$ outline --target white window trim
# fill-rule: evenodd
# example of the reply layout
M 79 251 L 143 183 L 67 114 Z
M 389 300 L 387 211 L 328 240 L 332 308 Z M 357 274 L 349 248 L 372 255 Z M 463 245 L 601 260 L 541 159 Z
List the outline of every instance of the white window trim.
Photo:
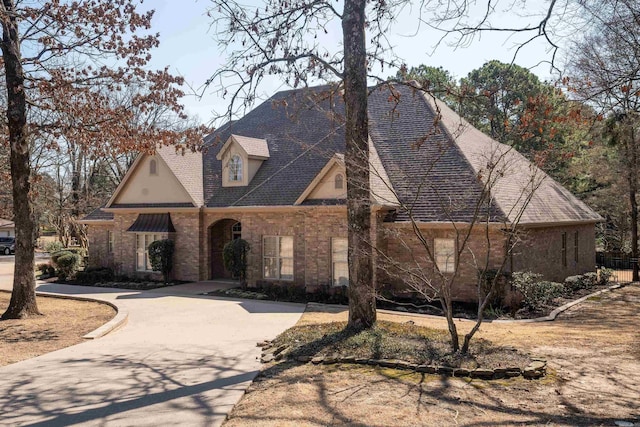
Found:
M 262 236 L 262 278 L 265 280 L 288 281 L 294 281 L 295 275 L 295 239 L 291 236 L 267 235 Z M 282 278 L 280 269 L 278 266 L 277 273 L 277 277 L 265 277 L 265 259 L 272 258 L 277 260 L 277 265 L 280 266 L 281 265 L 280 261 L 283 259 L 291 259 L 293 269 L 292 273 L 291 278 Z M 292 247 L 292 252 L 291 257 L 280 257 L 280 240 L 283 238 L 291 238 L 293 242 Z M 269 238 L 275 238 L 277 243 L 276 246 L 276 256 L 266 256 L 264 251 L 265 245 L 265 239 Z
M 344 188 L 344 184 L 345 178 L 343 174 L 339 173 L 335 175 L 334 180 L 334 189 L 339 190 L 343 190 Z M 338 183 L 340 184 L 338 187 Z
M 345 286 L 337 283 L 336 284 L 335 269 L 336 264 L 345 264 L 347 268 L 347 281 L 349 277 L 348 264 L 348 248 L 344 261 L 335 259 L 336 252 L 335 251 L 335 240 L 343 240 L 347 241 L 348 246 L 348 238 L 337 238 L 335 237 L 331 239 L 331 265 L 332 283 L 332 287 L 338 287 Z M 347 284 L 348 287 L 348 281 Z
M 135 243 L 136 247 L 135 256 L 135 270 L 138 272 L 153 272 L 150 262 L 148 251 L 148 244 L 147 244 L 143 253 L 139 248 L 138 244 L 138 240 L 140 236 L 148 236 L 152 236 L 149 244 L 155 241 L 163 239 L 163 235 L 159 233 L 136 233 Z M 138 261 L 138 255 L 143 254 L 143 268 L 140 268 Z
M 108 248 L 108 252 L 109 254 L 113 254 L 114 250 L 114 233 L 112 230 L 108 230 L 107 232 Z M 136 244 L 137 246 L 137 242 L 136 240 Z
M 228 164 L 228 181 L 231 183 L 243 183 L 243 175 L 244 171 L 243 164 L 244 162 L 242 157 L 238 154 L 233 154 L 230 158 Z M 238 165 L 235 171 L 232 167 L 232 162 Z
M 437 266 L 438 270 L 442 273 L 455 273 L 457 252 L 456 247 L 456 243 L 455 239 L 449 238 L 434 238 L 434 256 Z M 438 259 L 443 255 L 438 254 L 438 242 L 453 242 L 453 259 L 450 263 L 447 259 L 442 266 Z

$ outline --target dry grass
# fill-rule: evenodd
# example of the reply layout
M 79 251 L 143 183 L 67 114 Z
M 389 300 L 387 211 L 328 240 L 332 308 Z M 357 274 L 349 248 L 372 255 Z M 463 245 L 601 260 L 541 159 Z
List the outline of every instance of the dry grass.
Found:
M 39 309 L 43 315 L 26 319 L 0 321 L 0 367 L 73 345 L 83 341 L 82 337 L 105 323 L 114 317 L 115 311 L 112 307 L 98 303 L 39 296 L 37 300 Z M 4 311 L 9 303 L 10 293 L 0 291 L 0 310 Z
M 511 345 L 549 359 L 549 374 L 542 380 L 530 381 L 519 378 L 507 380 L 485 381 L 441 377 L 377 368 L 341 365 L 281 364 L 267 367 L 232 412 L 226 426 L 313 426 L 326 425 L 381 426 L 449 425 L 482 426 L 536 425 L 569 426 L 613 425 L 617 419 L 640 423 L 640 383 L 637 379 L 640 365 L 640 286 L 632 285 L 590 300 L 571 309 L 554 322 L 529 324 L 517 323 L 488 323 L 483 325 L 480 337 L 502 345 Z M 306 325 L 346 320 L 346 311 L 322 312 L 317 310 L 305 313 L 298 325 Z M 381 314 L 379 319 L 403 322 L 413 320 L 418 325 L 441 329 L 446 326 L 442 320 L 427 317 Z M 471 323 L 459 322 L 461 333 L 471 327 Z
M 499 347 L 484 339 L 474 341 L 469 355 L 463 356 L 452 353 L 448 333 L 443 330 L 418 326 L 407 322 L 403 323 L 384 321 L 379 321 L 373 328 L 360 331 L 353 331 L 346 328 L 346 322 L 336 322 L 297 326 L 286 331 L 273 342 L 275 346 L 286 345 L 291 357 L 306 356 L 352 357 L 376 359 L 398 359 L 420 364 L 432 364 L 473 369 L 480 367 L 490 368 L 505 367 L 524 367 L 530 363 L 529 357 L 510 348 Z

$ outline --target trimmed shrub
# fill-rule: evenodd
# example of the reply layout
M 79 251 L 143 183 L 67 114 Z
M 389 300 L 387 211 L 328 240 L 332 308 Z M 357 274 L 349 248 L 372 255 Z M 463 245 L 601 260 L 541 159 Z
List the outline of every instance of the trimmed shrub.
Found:
M 86 248 L 78 247 L 75 247 L 71 248 L 64 248 L 65 251 L 68 251 L 74 253 L 78 255 L 82 258 L 86 257 L 88 254 L 88 252 Z
M 76 273 L 76 282 L 83 284 L 90 284 L 103 283 L 113 281 L 115 275 L 113 269 L 106 267 L 95 267 Z
M 44 246 L 44 250 L 50 254 L 61 251 L 64 247 L 64 245 L 59 241 L 53 241 L 46 243 Z
M 79 255 L 71 252 L 65 251 L 60 252 L 67 252 L 61 254 L 56 257 L 55 264 L 57 267 L 58 273 L 58 277 L 62 280 L 70 279 L 74 277 L 78 271 L 79 267 L 80 267 L 81 259 Z
M 246 240 L 240 239 L 234 239 L 226 244 L 223 249 L 223 260 L 225 268 L 232 273 L 233 277 L 240 278 L 243 288 L 245 284 L 247 267 L 247 254 L 250 249 L 250 245 Z
M 512 286 L 523 295 L 523 302 L 525 306 L 532 310 L 539 310 L 550 303 L 553 299 L 561 296 L 564 290 L 564 284 L 542 280 L 542 275 L 529 272 L 514 272 L 512 278 Z
M 149 246 L 148 249 L 149 256 L 153 271 L 158 271 L 162 273 L 165 283 L 169 283 L 169 279 L 173 266 L 173 257 L 175 245 L 173 241 L 169 239 L 165 239 L 152 242 Z
M 70 254 L 74 254 L 72 252 L 63 249 L 63 250 L 58 251 L 53 253 L 51 253 L 51 261 L 53 264 L 53 265 L 57 267 L 57 262 L 58 258 L 64 255 Z
M 583 275 L 583 287 L 584 285 L 586 289 L 591 288 L 597 284 L 598 284 L 598 278 L 597 273 L 593 272 L 588 272 Z

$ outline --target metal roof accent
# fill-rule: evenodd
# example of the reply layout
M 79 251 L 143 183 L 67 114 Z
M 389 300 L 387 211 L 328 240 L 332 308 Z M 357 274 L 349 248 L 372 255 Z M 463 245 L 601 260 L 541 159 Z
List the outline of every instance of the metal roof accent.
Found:
M 160 233 L 172 233 L 176 231 L 172 223 L 169 213 L 164 213 L 162 214 L 139 214 L 136 220 L 127 230 L 127 232 L 132 232 L 143 233 L 147 232 Z

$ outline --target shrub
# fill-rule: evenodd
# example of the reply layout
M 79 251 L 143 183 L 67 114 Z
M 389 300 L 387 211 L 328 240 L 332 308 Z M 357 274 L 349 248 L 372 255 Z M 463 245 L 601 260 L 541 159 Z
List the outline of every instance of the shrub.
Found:
M 55 269 L 51 264 L 47 263 L 42 263 L 37 265 L 37 270 L 41 273 L 41 277 L 42 276 L 52 277 L 55 276 Z
M 51 261 L 53 264 L 53 265 L 57 267 L 57 262 L 59 257 L 60 257 L 64 255 L 71 254 L 73 253 L 64 249 L 53 253 L 51 253 Z
M 69 252 L 74 253 L 78 255 L 82 258 L 86 257 L 88 254 L 88 252 L 86 248 L 78 247 L 75 247 L 71 248 L 64 248 L 64 250 Z
M 514 272 L 512 278 L 512 286 L 523 295 L 523 302 L 530 310 L 539 310 L 551 302 L 555 298 L 563 294 L 564 288 L 563 284 L 559 283 L 541 280 L 543 275 L 527 272 Z
M 113 269 L 106 267 L 94 267 L 77 273 L 76 277 L 76 281 L 83 284 L 92 284 L 108 282 L 113 281 L 114 277 L 114 273 Z
M 56 257 L 55 265 L 56 264 L 58 271 L 58 277 L 63 280 L 69 279 L 74 277 L 78 271 L 80 265 L 81 259 L 79 255 L 71 252 L 65 251 L 60 252 L 67 252 L 60 255 Z
M 585 280 L 584 275 L 577 275 L 573 276 L 565 277 L 564 283 L 567 291 L 571 293 L 588 287 L 588 283 Z
M 61 251 L 64 247 L 61 241 L 52 241 L 47 243 L 44 246 L 44 250 L 49 253 L 52 254 L 52 253 Z
M 36 266 L 38 267 L 36 267 L 39 272 L 43 274 L 47 274 L 46 273 L 48 269 L 49 265 L 48 263 L 41 263 Z
M 152 242 L 149 246 L 148 249 L 149 256 L 153 271 L 158 271 L 162 273 L 165 283 L 169 283 L 169 278 L 173 265 L 174 241 L 167 239 Z
M 598 273 L 598 284 L 602 286 L 607 285 L 610 281 L 611 277 L 613 276 L 614 270 L 606 268 L 601 268 Z
M 583 287 L 584 285 L 586 289 L 591 288 L 597 284 L 598 284 L 598 278 L 597 273 L 593 272 L 588 272 L 583 275 Z
M 238 277 L 241 281 L 244 288 L 245 283 L 247 266 L 247 254 L 250 249 L 250 245 L 246 240 L 240 239 L 234 239 L 226 244 L 223 249 L 223 260 L 225 268 L 232 273 L 233 277 Z

